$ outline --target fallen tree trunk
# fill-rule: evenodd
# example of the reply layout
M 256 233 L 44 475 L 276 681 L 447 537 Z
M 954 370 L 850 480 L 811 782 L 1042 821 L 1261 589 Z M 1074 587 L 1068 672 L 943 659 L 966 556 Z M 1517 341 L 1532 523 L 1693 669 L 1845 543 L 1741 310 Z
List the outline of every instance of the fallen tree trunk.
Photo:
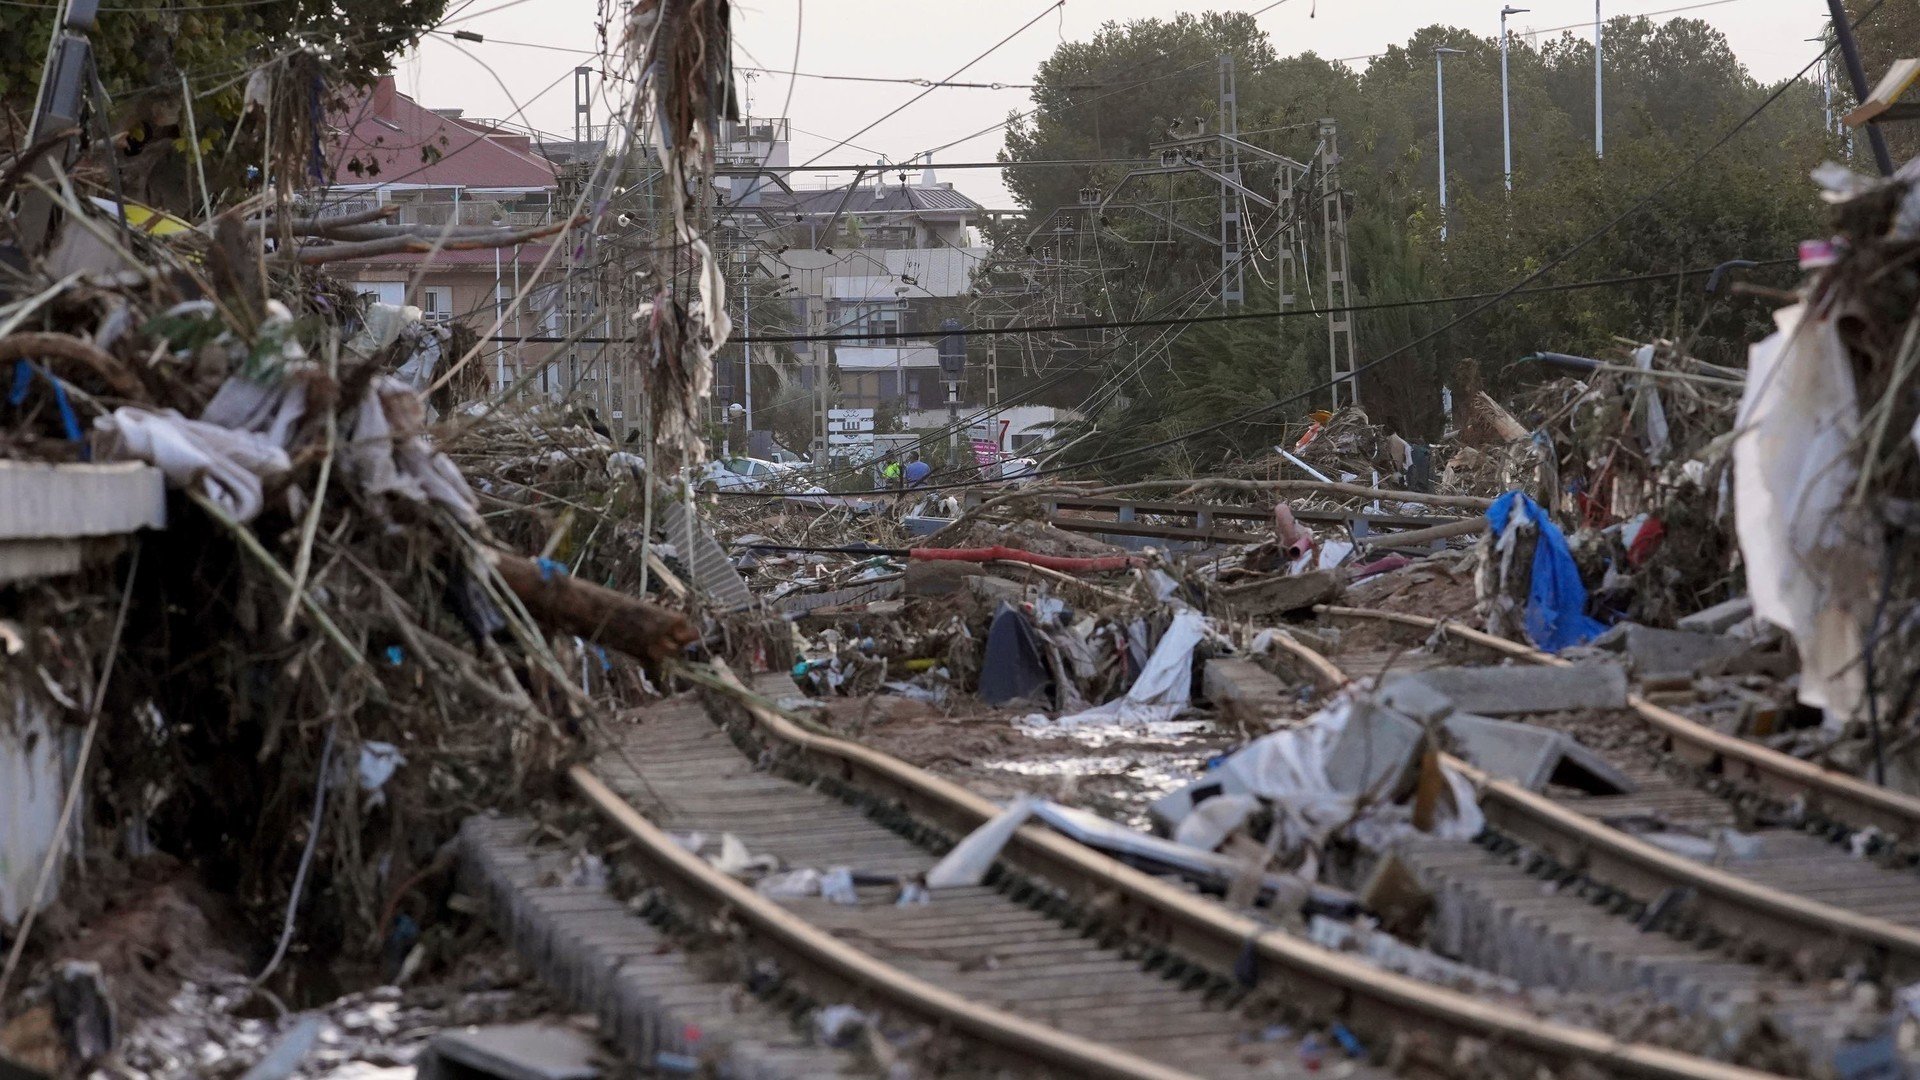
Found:
M 652 663 L 672 656 L 701 637 L 695 627 L 680 613 L 553 570 L 525 557 L 492 550 L 487 555 L 498 575 L 537 622 L 551 630 L 568 633 Z

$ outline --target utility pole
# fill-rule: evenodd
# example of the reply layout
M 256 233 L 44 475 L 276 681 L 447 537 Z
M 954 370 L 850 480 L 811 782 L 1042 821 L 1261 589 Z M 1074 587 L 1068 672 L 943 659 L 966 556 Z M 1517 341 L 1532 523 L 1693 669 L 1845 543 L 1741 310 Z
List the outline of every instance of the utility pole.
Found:
M 1438 153 L 1438 196 L 1440 215 L 1440 238 L 1443 243 L 1447 240 L 1447 182 L 1444 95 L 1444 60 L 1446 56 L 1463 54 L 1464 50 L 1439 45 L 1433 50 L 1436 64 Z
M 1218 56 L 1219 73 L 1218 132 L 1228 138 L 1221 140 L 1222 159 L 1220 170 L 1228 182 L 1219 186 L 1220 237 L 1222 275 L 1221 296 L 1223 304 L 1244 303 L 1244 230 L 1239 200 L 1235 199 L 1229 185 L 1238 186 L 1241 181 L 1238 147 L 1237 104 L 1235 60 L 1231 53 L 1223 53 Z
M 1852 26 L 1841 0 L 1828 0 L 1831 20 L 1847 70 L 1856 103 L 1864 103 L 1871 89 L 1866 77 Z M 1872 150 L 1883 176 L 1891 176 L 1895 169 L 1883 132 L 1877 123 L 1870 121 L 1865 125 Z
M 1601 12 L 1601 0 L 1595 0 L 1595 151 L 1597 159 L 1604 157 L 1603 120 L 1603 109 L 1602 105 L 1603 85 L 1602 39 L 1603 27 Z
M 743 272 L 741 286 L 743 332 L 742 337 L 744 426 L 750 454 L 751 434 L 754 429 L 753 416 L 751 334 L 751 314 L 750 285 L 755 259 L 751 251 L 742 250 Z
M 1509 15 L 1525 12 L 1531 10 L 1509 6 L 1502 7 L 1500 15 L 1501 51 L 1501 77 L 1503 140 L 1504 183 L 1506 192 L 1512 192 L 1512 179 L 1510 108 L 1508 65 L 1509 37 L 1506 24 Z

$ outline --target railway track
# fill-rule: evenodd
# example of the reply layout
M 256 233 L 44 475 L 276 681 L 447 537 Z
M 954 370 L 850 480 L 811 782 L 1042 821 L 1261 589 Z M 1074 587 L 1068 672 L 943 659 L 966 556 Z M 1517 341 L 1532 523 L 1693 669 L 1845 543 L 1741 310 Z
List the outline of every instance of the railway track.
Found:
M 1410 1075 L 1521 1075 L 1580 1064 L 1611 1075 L 1730 1080 L 1768 1075 L 1569 1025 L 1393 974 L 1350 956 L 1325 950 L 1035 826 L 1018 829 L 985 887 L 937 891 L 928 904 L 902 903 L 901 883 L 927 871 L 945 845 L 998 815 L 999 806 L 885 755 L 799 726 L 721 669 L 725 689 L 699 702 L 684 697 L 646 711 L 619 746 L 570 774 L 577 791 L 623 834 L 623 847 L 645 880 L 693 922 L 710 922 L 722 911 L 731 931 L 815 1002 L 849 1002 L 926 1025 L 959 1062 L 1038 1076 L 1308 1076 L 1322 1053 L 1353 1076 L 1387 1075 L 1379 1066 L 1389 1055 Z M 774 901 L 722 873 L 673 839 L 688 832 L 726 833 L 788 866 L 858 870 L 857 904 L 836 904 L 817 897 Z M 763 694 L 789 693 L 784 674 L 761 685 Z M 1321 1049 L 1303 1043 L 1307 1031 L 1331 1033 Z M 1357 1040 L 1361 1058 L 1348 1061 L 1341 1039 Z
M 1507 928 L 1505 956 L 1484 944 L 1492 923 L 1474 930 L 1457 926 L 1446 951 L 1504 974 L 1567 988 L 1596 989 L 1611 979 L 1664 982 L 1670 998 L 1694 1000 L 1720 992 L 1749 998 L 1758 987 L 1782 1013 L 1782 1025 L 1819 1065 L 1835 1053 L 1860 1013 L 1850 1002 L 1836 1001 L 1825 980 L 1850 969 L 1901 984 L 1920 976 L 1920 894 L 1905 854 L 1882 861 L 1862 856 L 1872 847 L 1891 857 L 1904 849 L 1875 835 L 1879 829 L 1904 840 L 1920 822 L 1920 803 L 1705 727 L 1633 695 L 1618 719 L 1650 730 L 1659 740 L 1595 751 L 1636 782 L 1631 794 L 1537 793 L 1454 763 L 1475 778 L 1491 833 L 1478 856 L 1423 842 L 1405 852 L 1431 887 L 1451 892 L 1456 920 L 1489 919 Z M 1466 641 L 1499 655 L 1548 665 L 1568 662 L 1466 627 L 1415 615 L 1327 607 L 1321 613 L 1337 619 L 1386 621 Z M 1648 953 L 1647 930 L 1666 930 L 1676 974 L 1584 970 L 1581 955 Z M 1286 643 L 1296 659 L 1329 685 L 1379 670 L 1346 670 L 1295 641 Z M 1534 881 L 1504 888 L 1486 878 L 1499 863 L 1518 864 Z M 1557 903 L 1542 898 L 1541 879 L 1570 894 Z M 1525 970 L 1527 948 L 1512 943 L 1531 934 L 1537 968 Z M 1732 848 L 1712 842 L 1731 828 L 1739 839 Z M 1682 838 L 1664 846 L 1650 833 Z M 1360 664 L 1377 668 L 1383 657 L 1377 653 Z M 1619 923 L 1631 924 L 1635 933 L 1621 939 Z

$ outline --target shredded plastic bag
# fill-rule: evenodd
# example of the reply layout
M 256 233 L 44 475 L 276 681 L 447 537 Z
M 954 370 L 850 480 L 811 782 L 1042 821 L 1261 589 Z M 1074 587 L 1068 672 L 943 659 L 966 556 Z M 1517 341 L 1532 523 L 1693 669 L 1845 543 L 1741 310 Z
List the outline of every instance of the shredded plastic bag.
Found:
M 1034 812 L 1036 801 L 1033 796 L 1021 796 L 1000 814 L 977 828 L 959 843 L 929 871 L 925 878 L 928 889 L 975 886 L 981 884 L 999 853 L 1017 830 Z

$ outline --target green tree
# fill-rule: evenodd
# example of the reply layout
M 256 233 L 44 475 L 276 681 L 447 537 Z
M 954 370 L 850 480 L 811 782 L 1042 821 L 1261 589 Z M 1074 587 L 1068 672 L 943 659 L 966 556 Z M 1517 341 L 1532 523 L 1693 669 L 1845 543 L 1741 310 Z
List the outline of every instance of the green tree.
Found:
M 1754 117 L 1772 90 L 1749 76 L 1718 32 L 1699 20 L 1612 19 L 1607 30 L 1607 155 L 1593 156 L 1593 46 L 1573 37 L 1510 45 L 1514 191 L 1503 186 L 1498 40 L 1431 25 L 1373 60 L 1363 74 L 1310 54 L 1280 58 L 1256 28 L 1232 16 L 1188 15 L 1105 27 L 1090 41 L 1061 46 L 1038 74 L 1040 113 L 1010 127 L 1004 158 L 1013 161 L 1151 155 L 1176 118 L 1212 117 L 1220 50 L 1236 55 L 1241 130 L 1249 141 L 1303 161 L 1313 159 L 1323 116 L 1338 123 L 1340 189 L 1349 209 L 1352 301 L 1362 305 L 1497 291 L 1560 259 L 1539 285 L 1643 274 L 1647 280 L 1613 287 L 1524 293 L 1408 349 L 1471 305 L 1406 306 L 1354 316 L 1358 361 L 1393 357 L 1360 378 L 1361 399 L 1375 418 L 1416 439 L 1440 434 L 1440 393 L 1457 358 L 1475 357 L 1497 395 L 1536 375 L 1513 360 L 1536 349 L 1604 354 L 1619 338 L 1686 337 L 1698 355 L 1737 363 L 1767 315 L 1763 303 L 1702 292 L 1705 277 L 1675 274 L 1733 259 L 1780 259 L 1822 226 L 1808 171 L 1840 148 L 1824 131 L 1814 89 L 1798 84 Z M 1085 359 L 1122 387 L 1097 396 L 1099 436 L 1078 448 L 1083 460 L 1193 432 L 1245 408 L 1315 391 L 1252 422 L 1227 426 L 1109 472 L 1176 471 L 1263 449 L 1284 423 L 1327 403 L 1327 324 L 1316 316 L 1192 326 L 1150 363 L 1133 362 L 1146 333 Z M 1218 248 L 1198 237 L 1218 234 L 1219 193 L 1212 178 L 1191 174 L 1135 178 L 1115 197 L 1079 257 L 1121 265 L 1117 314 L 1185 311 L 1189 297 L 1217 292 Z M 1074 217 L 1082 186 L 1111 194 L 1127 165 L 1010 170 L 1010 183 L 1036 225 Z M 1327 304 L 1317 173 L 1298 190 L 1291 283 L 1296 307 Z M 1245 310 L 1276 306 L 1274 221 L 1250 200 L 1241 209 L 1257 226 Z M 1443 245 L 1438 211 L 1434 47 L 1462 49 L 1446 62 L 1449 236 Z M 1243 154 L 1243 181 L 1255 191 L 1269 190 L 1282 174 Z M 1681 168 L 1678 181 L 1615 225 L 1613 219 Z M 1751 116 L 1729 144 L 1689 168 L 1699 151 Z M 1789 283 L 1791 267 L 1749 272 L 1762 282 Z M 1076 401 L 1102 380 L 1095 373 L 1074 388 Z M 1156 80 L 1133 89 L 1090 89 L 1145 78 Z M 1092 124 L 1093 97 L 1105 93 L 1098 126 Z
M 389 71 L 392 56 L 412 46 L 443 14 L 447 0 L 245 0 L 202 3 L 167 0 L 121 0 L 102 11 L 88 35 L 110 107 L 106 122 L 119 148 L 123 169 L 149 175 L 169 163 L 183 175 L 187 156 L 188 106 L 212 188 L 232 188 L 248 165 L 260 162 L 258 123 L 237 145 L 231 137 L 243 110 L 250 73 L 279 61 L 272 89 L 284 111 L 295 102 L 303 115 L 316 98 L 322 110 Z M 0 103 L 16 117 L 27 118 L 35 107 L 56 5 L 50 1 L 0 5 Z M 178 201 L 169 209 L 188 209 Z

